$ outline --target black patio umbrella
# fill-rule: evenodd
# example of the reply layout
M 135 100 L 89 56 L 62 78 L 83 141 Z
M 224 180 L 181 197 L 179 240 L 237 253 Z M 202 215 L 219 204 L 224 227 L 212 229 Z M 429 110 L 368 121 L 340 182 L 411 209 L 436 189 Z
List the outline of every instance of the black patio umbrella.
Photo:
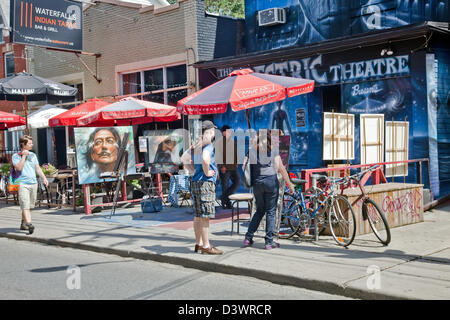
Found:
M 34 75 L 24 72 L 22 72 L 6 78 L 0 79 L 0 99 L 11 101 L 24 101 L 25 114 L 25 118 L 27 122 L 28 110 L 28 101 L 38 101 L 50 99 L 69 100 L 73 98 L 78 92 L 76 88 L 66 85 Z M 26 123 L 26 134 L 28 134 L 28 123 Z

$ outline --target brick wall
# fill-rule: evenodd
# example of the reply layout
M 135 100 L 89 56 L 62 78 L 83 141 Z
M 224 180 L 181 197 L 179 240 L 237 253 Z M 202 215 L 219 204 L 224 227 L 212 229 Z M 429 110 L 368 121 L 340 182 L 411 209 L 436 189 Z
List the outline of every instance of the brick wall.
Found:
M 186 48 L 190 47 L 194 49 L 197 56 L 197 36 L 196 32 L 197 18 L 196 6 L 199 0 L 187 0 L 179 3 L 177 7 L 172 10 L 161 12 L 148 11 L 144 13 L 139 13 L 139 9 L 105 3 L 100 3 L 90 7 L 84 12 L 83 20 L 83 48 L 84 52 L 100 53 L 101 57 L 97 61 L 97 67 L 95 57 L 81 55 L 81 59 L 94 71 L 97 70 L 98 76 L 103 81 L 99 84 L 84 67 L 74 54 L 34 47 L 30 49 L 30 54 L 34 57 L 34 61 L 30 66 L 33 72 L 41 76 L 65 82 L 83 82 L 85 99 L 119 94 L 117 84 L 116 66 L 132 64 L 136 62 L 151 60 L 158 67 L 158 58 L 167 63 L 167 56 L 187 57 L 188 52 Z M 195 79 L 193 70 L 188 73 L 191 80 Z M 189 63 L 193 63 L 193 56 L 190 52 Z

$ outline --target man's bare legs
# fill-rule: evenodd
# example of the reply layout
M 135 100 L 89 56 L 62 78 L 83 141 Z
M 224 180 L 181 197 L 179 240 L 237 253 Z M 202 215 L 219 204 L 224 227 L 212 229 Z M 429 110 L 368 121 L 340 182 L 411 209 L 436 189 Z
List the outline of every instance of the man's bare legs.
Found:
M 200 247 L 204 246 L 203 245 L 201 233 L 202 231 L 201 222 L 201 218 L 197 217 L 194 217 L 194 220 L 193 224 L 195 235 L 196 241 L 196 245 L 198 245 Z
M 201 247 L 207 248 L 210 246 L 209 241 L 209 223 L 210 219 L 206 218 L 194 217 L 194 224 L 193 222 L 195 236 L 196 240 L 196 244 Z

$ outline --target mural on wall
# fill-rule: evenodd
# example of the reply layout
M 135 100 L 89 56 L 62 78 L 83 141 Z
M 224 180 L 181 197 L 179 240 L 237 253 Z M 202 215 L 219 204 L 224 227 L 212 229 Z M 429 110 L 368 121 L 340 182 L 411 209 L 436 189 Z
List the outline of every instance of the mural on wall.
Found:
M 434 54 L 426 54 L 427 84 L 427 99 L 428 121 L 428 133 L 430 168 L 430 179 L 432 179 L 431 183 L 434 187 L 433 190 L 433 194 L 436 198 L 439 193 L 439 166 L 438 159 L 437 126 L 437 67 Z
M 128 154 L 128 159 L 127 174 L 136 173 L 133 131 L 131 126 L 129 127 L 88 127 L 74 128 L 75 141 L 79 183 L 84 184 L 96 183 L 108 181 L 114 181 L 117 179 L 103 179 L 99 177 L 101 173 L 113 171 L 114 166 L 117 159 L 118 153 L 124 134 L 128 131 L 129 135 L 126 150 Z
M 410 78 L 398 78 L 393 79 L 347 84 L 343 86 L 342 97 L 344 112 L 348 112 L 356 115 L 355 120 L 356 127 L 355 134 L 355 160 L 351 163 L 360 163 L 360 157 L 361 153 L 360 146 L 360 114 L 384 114 L 384 121 L 412 121 L 411 107 L 414 103 L 413 90 Z M 409 147 L 411 148 L 419 143 L 425 145 L 427 141 L 418 139 L 413 141 L 414 137 L 410 135 Z M 421 126 L 421 122 L 416 125 Z
M 437 60 L 437 88 L 438 88 L 436 101 L 437 113 L 437 131 L 438 147 L 439 169 L 440 190 L 442 194 L 448 194 L 450 191 L 450 132 L 448 129 L 448 124 L 450 121 L 450 52 L 447 50 L 435 50 L 435 56 Z
M 440 0 L 424 0 L 420 1 L 400 0 L 376 0 L 354 1 L 326 0 L 289 0 L 261 1 L 245 0 L 247 33 L 246 35 L 248 52 L 274 49 L 307 44 L 335 38 L 373 31 L 397 27 L 424 21 L 440 21 L 444 22 L 450 20 L 450 9 L 448 1 Z M 275 7 L 285 9 L 286 15 L 286 23 L 267 27 L 259 26 L 256 17 L 258 11 Z

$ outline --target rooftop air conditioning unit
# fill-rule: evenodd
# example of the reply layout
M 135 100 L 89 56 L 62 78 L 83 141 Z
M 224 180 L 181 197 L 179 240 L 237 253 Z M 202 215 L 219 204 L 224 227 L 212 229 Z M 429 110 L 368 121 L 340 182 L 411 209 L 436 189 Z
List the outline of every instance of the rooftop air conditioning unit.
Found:
M 284 8 L 272 8 L 264 10 L 258 11 L 258 25 L 261 26 L 270 26 L 280 24 L 284 24 L 286 21 L 286 12 Z

